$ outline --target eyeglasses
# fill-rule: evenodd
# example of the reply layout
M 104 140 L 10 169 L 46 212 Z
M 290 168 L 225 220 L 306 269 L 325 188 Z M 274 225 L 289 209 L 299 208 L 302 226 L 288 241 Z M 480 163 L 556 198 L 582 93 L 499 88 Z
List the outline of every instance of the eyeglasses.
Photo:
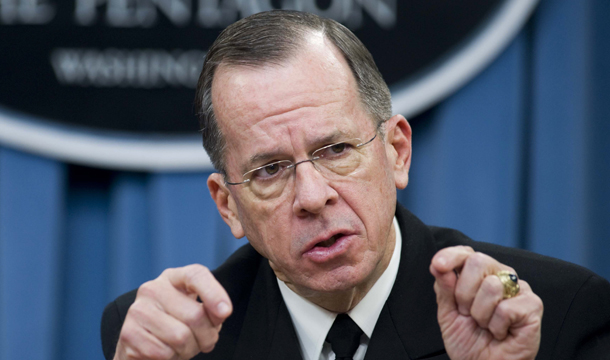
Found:
M 243 180 L 240 182 L 230 182 L 225 179 L 226 185 L 235 185 L 248 184 L 252 192 L 258 197 L 264 199 L 276 197 L 282 194 L 285 187 L 294 171 L 297 165 L 307 162 L 311 162 L 318 171 L 330 180 L 339 177 L 347 176 L 355 172 L 360 166 L 365 158 L 365 154 L 363 148 L 377 137 L 377 133 L 369 140 L 364 142 L 359 138 L 353 139 L 324 146 L 314 151 L 309 159 L 300 161 L 295 163 L 289 160 L 283 160 L 277 161 L 258 167 L 243 174 Z

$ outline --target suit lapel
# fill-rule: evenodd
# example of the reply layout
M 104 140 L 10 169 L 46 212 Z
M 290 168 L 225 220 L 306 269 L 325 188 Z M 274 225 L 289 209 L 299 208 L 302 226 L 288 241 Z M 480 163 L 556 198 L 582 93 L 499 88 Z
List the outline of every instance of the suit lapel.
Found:
M 243 325 L 234 355 L 234 360 L 253 359 L 302 359 L 299 342 L 291 319 L 278 287 L 276 278 L 266 261 L 262 261 L 253 288 Z
M 282 300 L 278 314 L 274 333 L 268 359 L 287 359 L 302 360 L 302 353 L 295 329 L 285 303 Z
M 397 204 L 396 214 L 402 234 L 403 242 L 400 266 L 394 286 L 383 308 L 370 341 L 365 360 L 386 359 L 447 359 L 436 316 L 437 311 L 435 294 L 433 288 L 434 279 L 428 270 L 430 262 L 437 250 L 431 234 L 426 226 L 408 211 Z M 233 359 L 302 359 L 299 342 L 291 319 L 278 287 L 276 279 L 267 262 L 262 261 L 252 291 L 246 314 Z
M 366 359 L 392 359 L 396 358 L 421 359 L 447 359 L 441 335 L 436 316 L 437 311 L 436 298 L 433 288 L 434 278 L 429 272 L 429 265 L 432 258 L 437 251 L 432 236 L 427 227 L 413 215 L 398 204 L 396 213 L 403 239 L 400 266 L 394 286 L 386 303 L 380 315 L 367 350 Z
M 386 359 L 409 359 L 409 356 L 396 328 L 396 325 L 390 314 L 387 303 L 382 309 L 371 338 L 365 356 L 365 360 Z

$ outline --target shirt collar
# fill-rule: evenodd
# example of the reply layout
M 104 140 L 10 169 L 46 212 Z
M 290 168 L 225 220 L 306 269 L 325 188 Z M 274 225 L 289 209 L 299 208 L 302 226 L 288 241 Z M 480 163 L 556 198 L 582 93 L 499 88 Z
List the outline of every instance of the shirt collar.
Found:
M 291 316 L 303 354 L 304 360 L 315 360 L 319 359 L 326 336 L 335 319 L 337 314 L 321 307 L 295 293 L 282 281 L 277 279 L 282 296 Z M 380 313 L 392 289 L 398 272 L 402 243 L 401 232 L 396 218 L 394 216 L 393 223 L 395 229 L 396 239 L 393 253 L 389 265 L 377 281 L 364 297 L 348 314 L 366 335 L 370 339 Z

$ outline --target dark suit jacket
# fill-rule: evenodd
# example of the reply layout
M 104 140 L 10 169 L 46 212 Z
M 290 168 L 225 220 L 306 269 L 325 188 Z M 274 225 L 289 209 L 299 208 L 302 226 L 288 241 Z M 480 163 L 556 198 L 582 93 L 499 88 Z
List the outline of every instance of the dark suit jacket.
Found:
M 403 237 L 401 260 L 395 284 L 379 318 L 369 344 L 365 359 L 447 359 L 436 315 L 437 308 L 433 287 L 434 279 L 428 271 L 432 256 L 441 248 L 457 245 L 468 245 L 514 268 L 521 277 L 529 282 L 534 292 L 542 298 L 545 307 L 542 328 L 541 346 L 537 359 L 610 359 L 610 283 L 589 271 L 578 266 L 525 251 L 476 242 L 455 230 L 427 226 L 399 205 L 396 214 Z M 266 261 L 251 246 L 246 245 L 234 253 L 214 274 L 230 295 L 234 306 L 234 312 L 223 325 L 217 345 L 211 353 L 199 355 L 193 359 L 301 359 L 300 345 L 286 306 L 282 299 L 274 274 Z M 106 359 L 112 359 L 121 327 L 129 307 L 134 302 L 136 290 L 121 296 L 105 308 L 102 323 L 102 342 Z

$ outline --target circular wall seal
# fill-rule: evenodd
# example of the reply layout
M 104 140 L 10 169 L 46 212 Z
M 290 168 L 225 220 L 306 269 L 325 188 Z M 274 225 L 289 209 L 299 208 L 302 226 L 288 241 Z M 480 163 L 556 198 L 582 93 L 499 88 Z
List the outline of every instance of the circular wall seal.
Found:
M 11 0 L 0 4 L 0 117 L 0 142 L 9 146 L 78 164 L 119 169 L 154 171 L 194 171 L 211 168 L 211 164 L 202 148 L 193 106 L 194 90 L 206 50 L 224 27 L 241 18 L 257 12 L 277 8 L 302 10 L 333 18 L 349 27 L 370 50 L 392 91 L 394 111 L 410 117 L 433 105 L 467 82 L 499 54 L 519 31 L 537 4 L 537 0 L 474 0 L 450 1 L 410 0 L 287 0 L 283 1 L 183 0 L 75 0 L 71 2 L 55 2 L 51 0 Z

